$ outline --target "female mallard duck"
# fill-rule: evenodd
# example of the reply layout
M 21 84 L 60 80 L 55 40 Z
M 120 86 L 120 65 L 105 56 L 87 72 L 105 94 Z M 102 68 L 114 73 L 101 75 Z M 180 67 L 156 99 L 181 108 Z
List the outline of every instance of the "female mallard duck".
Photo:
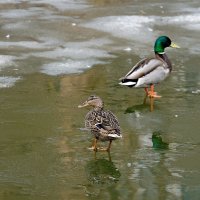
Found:
M 78 106 L 80 108 L 88 106 L 92 106 L 94 108 L 86 114 L 85 121 L 85 126 L 94 136 L 95 137 L 93 145 L 90 149 L 97 151 L 97 142 L 98 140 L 103 141 L 109 141 L 109 145 L 106 149 L 101 148 L 100 150 L 103 150 L 110 151 L 112 141 L 118 138 L 122 137 L 119 124 L 117 119 L 114 114 L 110 111 L 105 111 L 103 108 L 103 102 L 100 97 L 96 96 L 90 96 L 84 103 Z
M 155 92 L 154 91 L 154 84 L 157 84 L 167 78 L 167 77 L 170 73 L 172 69 L 172 67 L 171 63 L 164 50 L 165 50 L 166 47 L 181 48 L 179 46 L 174 43 L 172 43 L 169 37 L 165 36 L 161 36 L 157 38 L 157 39 L 154 46 L 155 58 L 147 58 L 140 61 L 123 77 L 119 80 L 121 80 L 120 85 L 125 85 L 129 87 L 144 87 L 145 89 L 146 94 L 150 97 L 161 97 Z M 150 91 L 147 90 L 150 85 Z

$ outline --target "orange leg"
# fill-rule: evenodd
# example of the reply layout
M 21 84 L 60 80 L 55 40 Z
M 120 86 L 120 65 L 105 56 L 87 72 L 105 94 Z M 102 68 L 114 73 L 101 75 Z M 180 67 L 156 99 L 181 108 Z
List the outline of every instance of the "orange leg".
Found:
M 112 140 L 109 141 L 109 147 L 108 145 L 107 151 L 110 152 L 111 144 L 112 144 Z
M 150 111 L 152 112 L 154 109 L 154 98 L 150 98 Z
M 148 96 L 151 98 L 159 98 L 162 96 L 156 95 L 158 94 L 154 91 L 154 87 L 153 83 L 150 87 L 150 91 L 148 91 Z
M 97 139 L 95 137 L 92 147 L 91 147 L 87 149 L 94 150 L 96 153 L 97 149 Z

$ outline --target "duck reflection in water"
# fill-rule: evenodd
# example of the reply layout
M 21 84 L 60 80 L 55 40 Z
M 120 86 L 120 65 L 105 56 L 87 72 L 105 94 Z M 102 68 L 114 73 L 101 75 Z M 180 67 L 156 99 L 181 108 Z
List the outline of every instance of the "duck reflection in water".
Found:
M 121 175 L 120 171 L 118 169 L 112 161 L 104 158 L 99 158 L 101 159 L 95 159 L 88 162 L 85 168 L 86 170 L 87 177 L 90 182 L 94 184 L 112 184 L 118 182 Z
M 164 149 L 162 150 L 167 149 L 169 148 L 169 144 L 165 142 L 164 143 L 161 135 L 161 132 L 159 131 L 156 132 L 153 132 L 152 137 L 153 148 L 156 149 Z
M 125 110 L 125 114 L 128 113 L 133 113 L 137 110 L 150 110 L 151 112 L 154 111 L 154 98 L 149 98 L 150 104 L 150 105 L 147 104 L 147 100 L 148 96 L 146 95 L 144 99 L 142 104 L 136 105 L 131 106 L 129 107 Z

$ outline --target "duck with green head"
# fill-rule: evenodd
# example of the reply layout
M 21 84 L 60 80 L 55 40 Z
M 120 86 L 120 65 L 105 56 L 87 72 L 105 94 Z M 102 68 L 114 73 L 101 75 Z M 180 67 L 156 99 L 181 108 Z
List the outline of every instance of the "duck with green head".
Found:
M 130 87 L 144 87 L 147 95 L 152 98 L 156 97 L 160 97 L 154 90 L 154 85 L 159 83 L 164 80 L 168 77 L 172 69 L 171 61 L 169 59 L 165 52 L 165 48 L 169 47 L 176 48 L 180 48 L 179 46 L 172 42 L 170 38 L 166 36 L 159 36 L 155 42 L 154 48 L 155 56 L 154 58 L 146 58 L 138 62 L 125 76 L 120 79 L 121 80 L 120 85 L 124 85 Z M 150 92 L 148 89 L 150 86 Z

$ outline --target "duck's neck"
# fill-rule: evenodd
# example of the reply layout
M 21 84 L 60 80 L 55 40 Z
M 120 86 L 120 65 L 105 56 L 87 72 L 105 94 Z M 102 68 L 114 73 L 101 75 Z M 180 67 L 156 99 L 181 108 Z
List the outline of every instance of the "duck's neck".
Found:
M 95 108 L 94 106 L 94 111 L 99 111 L 103 110 L 103 107 L 100 107 L 96 106 Z
M 161 59 L 166 62 L 168 67 L 170 70 L 171 71 L 172 70 L 172 66 L 171 62 L 165 52 L 161 54 L 155 52 L 155 57 L 159 59 Z

